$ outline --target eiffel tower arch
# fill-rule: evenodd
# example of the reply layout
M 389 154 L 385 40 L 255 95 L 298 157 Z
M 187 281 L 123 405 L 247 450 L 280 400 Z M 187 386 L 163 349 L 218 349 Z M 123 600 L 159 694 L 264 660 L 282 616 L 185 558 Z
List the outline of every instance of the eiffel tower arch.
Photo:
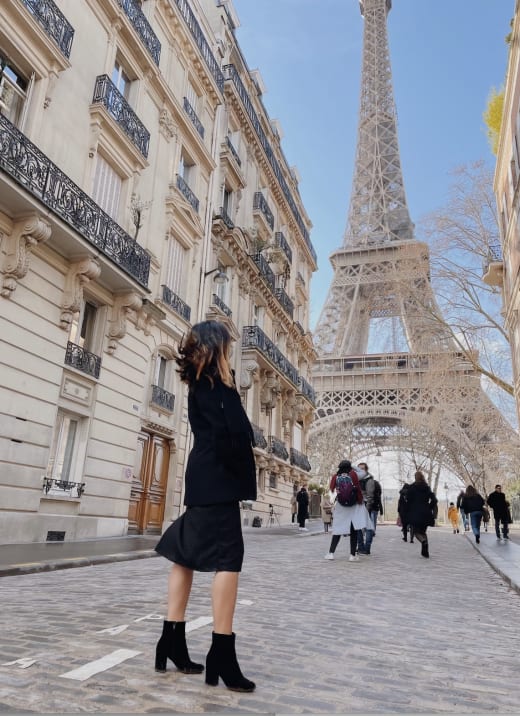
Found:
M 392 5 L 391 0 L 359 0 L 364 26 L 361 90 L 356 157 L 349 210 L 343 244 L 330 257 L 334 274 L 314 335 L 318 356 L 312 374 L 317 400 L 315 419 L 311 429 L 309 452 L 316 472 L 326 478 L 342 457 L 365 458 L 379 450 L 423 452 L 457 475 L 464 483 L 472 482 L 485 492 L 496 479 L 497 463 L 502 469 L 514 456 L 510 447 L 519 445 L 517 435 L 482 389 L 480 375 L 462 353 L 458 352 L 443 325 L 430 280 L 429 246 L 416 240 L 406 200 L 400 159 L 386 20 Z M 407 346 L 407 350 L 367 355 L 371 322 L 379 318 L 399 319 Z

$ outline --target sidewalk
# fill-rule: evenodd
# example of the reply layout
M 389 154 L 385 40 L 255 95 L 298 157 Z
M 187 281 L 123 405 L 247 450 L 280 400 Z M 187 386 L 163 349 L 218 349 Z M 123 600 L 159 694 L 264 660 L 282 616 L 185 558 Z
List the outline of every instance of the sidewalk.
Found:
M 485 533 L 481 533 L 480 544 L 476 544 L 475 538 L 471 532 L 465 532 L 466 537 L 489 565 L 514 589 L 520 593 L 520 545 L 510 540 L 499 542 L 496 538 L 494 532 Z M 516 530 L 513 535 L 517 534 Z

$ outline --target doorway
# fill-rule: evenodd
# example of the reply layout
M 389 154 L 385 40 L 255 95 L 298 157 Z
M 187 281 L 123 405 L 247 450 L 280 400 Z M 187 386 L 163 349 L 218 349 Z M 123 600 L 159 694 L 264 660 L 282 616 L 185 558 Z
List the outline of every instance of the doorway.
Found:
M 165 499 L 169 464 L 170 450 L 169 440 L 153 434 L 141 432 L 138 437 L 136 457 L 133 473 L 128 516 L 129 525 L 128 529 L 129 533 L 146 534 L 161 534 L 165 507 Z

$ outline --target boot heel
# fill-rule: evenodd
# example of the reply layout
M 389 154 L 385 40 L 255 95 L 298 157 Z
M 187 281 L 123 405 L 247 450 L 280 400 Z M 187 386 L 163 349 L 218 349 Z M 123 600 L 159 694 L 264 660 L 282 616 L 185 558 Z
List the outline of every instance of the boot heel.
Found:
M 219 676 L 218 672 L 214 673 L 212 672 L 208 672 L 207 667 L 206 668 L 205 684 L 212 686 L 217 686 L 219 682 Z

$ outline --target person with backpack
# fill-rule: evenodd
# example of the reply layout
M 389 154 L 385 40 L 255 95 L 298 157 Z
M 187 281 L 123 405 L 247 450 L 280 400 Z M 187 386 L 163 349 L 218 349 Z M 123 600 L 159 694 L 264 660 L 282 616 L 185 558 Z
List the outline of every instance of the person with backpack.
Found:
M 407 504 L 406 515 L 408 524 L 413 526 L 414 535 L 421 544 L 421 556 L 429 558 L 429 548 L 427 534 L 427 528 L 434 525 L 438 509 L 438 500 L 426 481 L 423 473 L 419 470 L 415 472 L 415 481 L 409 487 L 406 494 L 406 500 Z
M 329 551 L 324 558 L 328 560 L 333 560 L 335 551 L 342 535 L 350 534 L 350 554 L 349 561 L 356 562 L 360 560 L 356 553 L 358 537 L 357 531 L 366 528 L 371 529 L 370 517 L 364 504 L 358 476 L 349 460 L 340 461 L 336 475 L 331 476 L 330 491 L 337 494 L 333 513 L 332 538 Z
M 361 489 L 362 490 L 364 503 L 369 514 L 372 524 L 372 529 L 360 530 L 358 533 L 358 553 L 363 554 L 370 555 L 373 538 L 375 534 L 378 514 L 381 508 L 381 488 L 379 483 L 369 472 L 367 463 L 363 462 L 358 464 L 356 471 L 358 475 Z

